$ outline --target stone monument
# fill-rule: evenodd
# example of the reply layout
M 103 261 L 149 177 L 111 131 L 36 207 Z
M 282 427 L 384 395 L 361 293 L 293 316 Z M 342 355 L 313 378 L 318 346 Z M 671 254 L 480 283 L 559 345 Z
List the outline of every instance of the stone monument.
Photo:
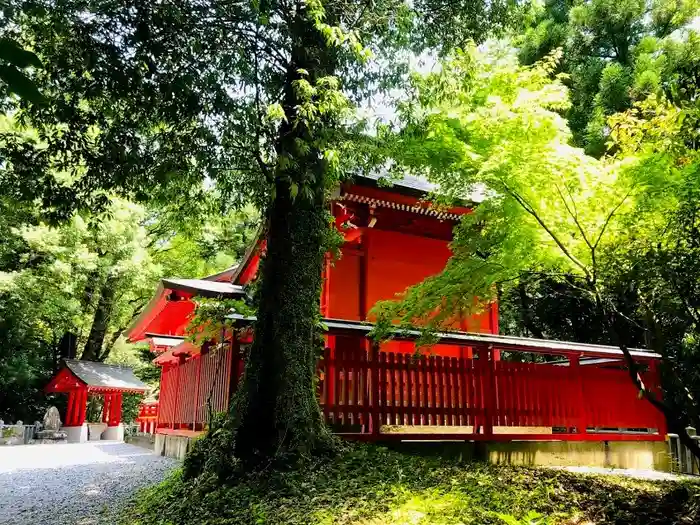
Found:
M 55 406 L 51 406 L 47 410 L 43 418 L 43 425 L 44 429 L 37 432 L 37 441 L 40 443 L 47 443 L 66 442 L 67 437 L 66 432 L 60 430 L 61 424 L 60 415 L 58 410 Z

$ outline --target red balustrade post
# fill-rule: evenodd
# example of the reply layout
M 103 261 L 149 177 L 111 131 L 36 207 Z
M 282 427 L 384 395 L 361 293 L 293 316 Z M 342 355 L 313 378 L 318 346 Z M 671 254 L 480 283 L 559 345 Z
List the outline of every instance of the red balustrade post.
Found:
M 336 387 L 335 381 L 336 381 L 335 367 L 336 353 L 336 336 L 328 335 L 327 338 L 327 347 L 329 350 L 328 354 L 330 358 L 328 363 L 325 363 L 325 375 L 324 380 L 326 383 L 326 404 L 329 413 L 333 413 L 336 408 L 336 399 L 335 395 Z
M 197 367 L 195 392 L 193 397 L 192 430 L 196 430 L 199 395 L 201 379 L 203 355 L 199 355 Z
M 576 355 L 570 355 L 569 360 L 570 370 L 576 385 L 574 405 L 575 406 L 577 434 L 582 435 L 586 434 L 587 430 L 587 415 L 584 382 L 584 377 L 582 369 L 580 365 L 580 357 L 577 353 Z
M 483 434 L 489 437 L 493 436 L 493 416 L 496 405 L 495 400 L 496 391 L 495 386 L 495 374 L 493 369 L 495 362 L 492 358 L 493 354 L 493 348 L 490 344 L 488 347 L 480 347 L 478 350 L 479 361 L 482 368 L 484 404 L 484 410 L 483 421 L 484 425 Z
M 370 398 L 371 414 L 371 421 L 372 435 L 379 438 L 380 430 L 380 412 L 381 408 L 379 404 L 380 387 L 379 354 L 379 343 L 372 341 L 370 343 L 370 355 L 369 364 L 371 372 L 371 394 Z

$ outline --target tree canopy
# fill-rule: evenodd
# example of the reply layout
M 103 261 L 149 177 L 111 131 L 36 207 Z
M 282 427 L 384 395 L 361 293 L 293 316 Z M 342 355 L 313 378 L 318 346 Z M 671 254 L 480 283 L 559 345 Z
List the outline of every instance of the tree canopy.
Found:
M 685 120 L 696 114 L 694 103 L 673 103 L 662 94 L 653 93 L 624 112 L 611 115 L 607 122 L 614 153 L 595 159 L 576 146 L 564 116 L 571 106 L 565 76 L 559 72 L 560 52 L 556 51 L 530 66 L 519 66 L 513 51 L 495 45 L 483 52 L 473 49 L 442 62 L 438 72 L 413 78 L 413 97 L 400 107 L 401 131 L 386 138 L 395 160 L 403 167 L 418 172 L 439 185 L 439 199 L 463 199 L 477 188 L 487 197 L 456 227 L 452 257 L 444 271 L 409 289 L 401 301 L 381 303 L 374 309 L 384 325 L 398 319 L 405 324 L 448 325 L 455 314 L 474 311 L 474 296 L 487 301 L 537 282 L 550 288 L 559 286 L 587 304 L 606 339 L 626 350 L 632 344 L 643 344 L 667 356 L 669 407 L 680 401 L 682 416 L 666 411 L 671 427 L 682 431 L 688 420 L 698 417 L 694 402 L 688 403 L 688 390 L 696 382 L 686 355 L 695 353 L 695 279 L 693 275 L 698 173 L 700 166 Z M 630 360 L 633 380 L 645 391 Z
M 524 64 L 531 64 L 560 47 L 564 52 L 559 68 L 569 76 L 564 82 L 570 87 L 571 105 L 567 112 L 567 119 L 573 134 L 574 143 L 596 157 L 602 155 L 608 147 L 609 131 L 606 120 L 612 114 L 629 109 L 635 102 L 643 100 L 650 94 L 668 93 L 676 89 L 673 80 L 682 65 L 684 52 L 681 40 L 688 30 L 688 24 L 697 16 L 700 5 L 693 0 L 661 1 L 637 0 L 616 2 L 609 0 L 572 1 L 568 0 L 548 0 L 542 4 L 534 4 L 526 19 L 526 29 L 518 38 L 520 60 Z
M 63 356 L 95 361 L 111 360 L 113 350 L 122 346 L 121 335 L 150 299 L 160 277 L 199 277 L 220 271 L 234 264 L 242 255 L 257 223 L 257 216 L 249 211 L 212 218 L 199 229 L 174 230 L 163 217 L 142 206 L 114 197 L 105 212 L 74 216 L 67 222 L 54 226 L 41 222 L 41 211 L 35 208 L 25 208 L 20 214 L 4 213 L 5 227 L 0 238 L 7 252 L 0 276 L 0 306 L 3 322 L 0 358 L 2 365 L 2 400 L 0 417 L 32 420 L 40 416 L 45 402 L 41 390 Z M 123 349 L 118 358 L 133 354 L 133 349 Z

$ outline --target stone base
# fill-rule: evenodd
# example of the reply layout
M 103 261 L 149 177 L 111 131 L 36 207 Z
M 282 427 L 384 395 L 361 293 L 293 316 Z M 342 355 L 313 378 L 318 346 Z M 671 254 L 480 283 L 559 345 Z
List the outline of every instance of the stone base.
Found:
M 7 446 L 20 445 L 24 444 L 24 440 L 22 436 L 12 436 L 10 437 L 0 438 L 0 446 Z
M 62 427 L 61 431 L 66 433 L 66 439 L 68 443 L 82 443 L 88 441 L 88 428 L 86 423 L 81 426 L 69 427 Z
M 107 428 L 107 423 L 89 423 L 88 425 L 89 433 L 88 431 L 89 437 L 89 441 L 98 441 L 102 439 L 102 434 Z
M 408 442 L 387 444 L 399 450 L 470 459 L 485 460 L 493 464 L 532 466 L 591 467 L 670 471 L 670 457 L 667 443 L 662 441 L 552 441 L 475 442 Z
M 62 442 L 66 441 L 67 436 L 65 431 L 49 430 L 41 430 L 36 433 L 36 441 L 47 442 L 57 441 Z
M 183 460 L 197 438 L 203 434 L 203 432 L 196 432 L 184 430 L 169 430 L 163 431 L 161 430 L 155 434 L 154 451 L 155 454 L 181 460 Z
M 122 423 L 118 424 L 120 425 L 114 426 L 108 426 L 102 434 L 102 440 L 119 441 L 124 441 L 124 427 Z

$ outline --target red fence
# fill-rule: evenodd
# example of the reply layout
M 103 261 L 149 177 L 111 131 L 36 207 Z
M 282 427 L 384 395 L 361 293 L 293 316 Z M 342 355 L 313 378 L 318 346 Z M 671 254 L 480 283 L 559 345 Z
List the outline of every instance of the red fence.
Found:
M 194 358 L 178 366 L 163 368 L 161 376 L 158 419 L 158 427 L 201 429 L 207 423 L 209 410 L 213 413 L 227 410 L 228 406 L 232 360 L 232 349 L 227 347 Z
M 475 349 L 476 358 L 425 356 L 372 350 L 363 338 L 337 337 L 334 349 L 327 348 L 319 366 L 318 394 L 325 419 L 337 432 L 365 439 L 456 439 L 573 439 L 577 440 L 640 439 L 664 439 L 665 423 L 662 415 L 647 401 L 640 398 L 625 369 L 578 365 L 576 358 L 566 366 L 543 363 L 523 363 L 495 360 L 487 347 Z M 158 427 L 201 429 L 208 420 L 207 401 L 211 400 L 211 412 L 225 411 L 228 405 L 232 368 L 237 378 L 242 372 L 242 363 L 235 349 L 227 348 L 192 359 L 179 366 L 164 369 L 162 375 Z M 648 371 L 644 380 L 653 385 L 657 383 L 652 371 Z
M 480 349 L 478 359 L 423 356 L 379 351 L 373 360 L 371 352 L 359 345 L 344 344 L 327 350 L 321 363 L 320 400 L 326 420 L 339 432 L 386 438 L 406 439 L 410 437 L 433 439 L 448 435 L 476 439 L 640 439 L 663 439 L 664 418 L 648 401 L 639 398 L 626 370 L 579 366 L 575 361 L 569 366 L 540 363 L 522 363 L 491 360 L 488 348 Z

